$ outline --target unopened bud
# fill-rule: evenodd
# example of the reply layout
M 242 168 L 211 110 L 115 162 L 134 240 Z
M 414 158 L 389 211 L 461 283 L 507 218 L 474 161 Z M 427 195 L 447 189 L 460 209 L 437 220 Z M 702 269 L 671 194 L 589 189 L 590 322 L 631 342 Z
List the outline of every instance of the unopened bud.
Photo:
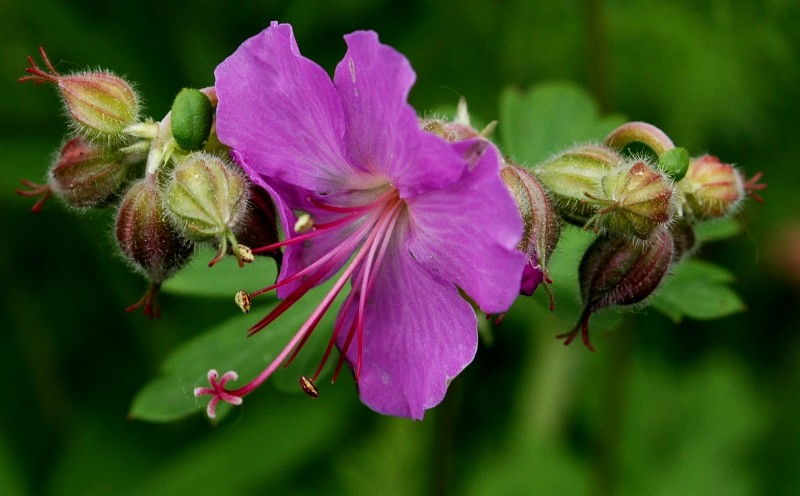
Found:
M 166 216 L 160 197 L 159 189 L 154 176 L 148 176 L 143 179 L 135 182 L 124 196 L 120 204 L 116 220 L 116 240 L 122 252 L 131 263 L 157 286 L 186 263 L 192 251 L 192 245 L 183 238 Z M 128 309 L 137 308 L 133 306 Z
M 547 264 L 560 236 L 560 224 L 557 213 L 541 185 L 531 175 L 527 170 L 515 165 L 509 165 L 501 170 L 501 177 L 511 192 L 518 206 L 523 222 L 523 234 L 518 247 L 527 257 L 528 262 L 524 270 L 520 290 L 521 294 L 530 296 L 543 280 L 548 283 L 552 282 L 549 277 L 547 269 Z
M 252 253 L 271 257 L 275 259 L 279 269 L 282 258 L 282 253 L 279 247 L 269 250 L 262 249 L 278 242 L 277 216 L 275 206 L 272 199 L 264 189 L 252 183 L 249 190 L 249 206 L 237 237 L 239 242 L 253 248 Z
M 231 242 L 234 255 L 244 264 L 238 249 L 235 235 L 247 209 L 247 198 L 248 186 L 244 177 L 218 157 L 202 152 L 195 152 L 186 156 L 175 168 L 165 189 L 165 202 L 169 213 L 175 220 L 176 225 L 181 226 L 186 236 L 195 241 L 217 240 L 220 246 L 217 256 L 212 260 L 211 265 L 224 256 L 228 249 L 228 242 Z
M 491 122 L 479 131 L 472 126 L 467 106 L 466 99 L 462 97 L 459 101 L 454 119 L 452 121 L 443 119 L 433 118 L 421 119 L 420 124 L 423 129 L 439 136 L 449 142 L 454 142 L 474 138 L 486 138 L 493 132 L 497 124 L 496 120 Z
M 592 314 L 600 309 L 614 305 L 631 305 L 642 302 L 660 285 L 667 273 L 673 259 L 673 238 L 665 227 L 655 232 L 647 242 L 643 243 L 621 237 L 606 235 L 599 235 L 584 254 L 579 267 L 579 277 L 581 296 L 584 307 L 579 323 L 572 331 L 558 336 L 565 339 L 565 344 L 570 344 L 580 332 L 584 343 L 590 350 L 594 349 L 590 343 L 588 323 Z
M 170 114 L 171 129 L 174 138 L 179 147 L 186 151 L 193 151 L 201 149 L 205 144 L 209 137 L 213 121 L 213 108 L 208 96 L 196 89 L 184 88 L 178 94 L 173 103 Z
M 88 207 L 99 206 L 103 204 L 115 195 L 128 176 L 129 171 L 123 154 L 109 151 L 80 137 L 76 137 L 67 142 L 63 147 L 59 157 L 54 166 L 50 171 L 48 183 L 55 194 L 64 200 L 68 205 L 76 207 Z
M 40 68 L 34 61 L 32 57 L 28 58 L 30 66 L 25 70 L 30 75 L 18 79 L 22 81 L 31 81 L 37 84 L 52 83 L 57 86 L 75 131 L 89 140 L 103 144 L 118 143 L 125 139 L 124 129 L 137 122 L 139 115 L 139 103 L 138 96 L 131 85 L 122 78 L 107 71 L 95 71 L 65 75 L 60 75 L 50 62 L 44 50 L 40 47 L 40 52 L 46 69 Z
M 669 225 L 669 231 L 673 239 L 673 243 L 674 249 L 673 258 L 675 262 L 692 255 L 698 245 L 696 234 L 693 225 L 683 217 Z
M 683 180 L 677 184 L 683 196 L 685 210 L 698 219 L 704 219 L 724 217 L 736 211 L 745 195 L 745 188 L 743 179 L 738 171 L 731 165 L 723 163 L 715 156 L 705 155 L 691 160 L 687 173 Z
M 671 221 L 676 209 L 672 182 L 667 176 L 652 168 L 642 161 L 624 164 L 602 178 L 601 194 L 597 195 L 587 194 L 587 202 L 597 209 L 593 217 L 587 220 L 587 225 L 594 225 L 597 230 L 603 230 L 646 241 L 658 228 L 667 224 Z
M 532 172 L 540 183 L 545 187 L 560 213 L 567 220 L 582 226 L 597 212 L 597 207 L 587 202 L 587 198 L 602 195 L 602 181 L 605 176 L 613 172 L 622 161 L 622 157 L 616 152 L 606 147 L 593 145 L 583 145 L 562 153 L 536 167 Z

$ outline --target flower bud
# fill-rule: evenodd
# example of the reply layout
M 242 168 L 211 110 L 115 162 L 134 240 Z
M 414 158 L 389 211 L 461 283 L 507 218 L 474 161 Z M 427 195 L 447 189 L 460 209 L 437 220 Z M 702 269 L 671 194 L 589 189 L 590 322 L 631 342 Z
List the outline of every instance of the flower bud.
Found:
M 603 178 L 614 171 L 623 158 L 616 152 L 603 146 L 583 145 L 562 153 L 535 168 L 532 172 L 540 183 L 547 189 L 559 212 L 568 221 L 582 226 L 597 212 L 597 206 L 587 202 L 587 198 L 603 195 L 601 187 Z
M 588 323 L 591 315 L 598 310 L 613 305 L 632 305 L 642 301 L 652 294 L 661 283 L 668 272 L 673 258 L 674 249 L 672 237 L 666 227 L 656 230 L 646 243 L 606 234 L 598 236 L 584 254 L 579 267 L 579 277 L 581 296 L 584 306 L 578 325 L 571 332 L 560 335 L 559 338 L 565 338 L 565 344 L 570 344 L 580 331 L 584 343 L 591 351 L 595 349 L 590 345 Z
M 282 260 L 282 253 L 280 247 L 269 250 L 264 250 L 259 248 L 273 245 L 279 241 L 276 209 L 272 199 L 264 189 L 252 183 L 249 190 L 249 205 L 237 237 L 240 243 L 254 248 L 254 253 L 274 258 L 279 268 Z
M 672 183 L 667 176 L 655 170 L 642 161 L 624 164 L 602 178 L 600 195 L 592 195 L 587 193 L 588 203 L 597 208 L 594 216 L 587 221 L 587 225 L 594 225 L 597 230 L 603 230 L 646 241 L 660 227 L 669 223 L 676 209 Z
M 92 207 L 102 205 L 115 195 L 128 176 L 129 172 L 124 154 L 109 151 L 80 137 L 76 137 L 67 142 L 62 149 L 59 158 L 49 173 L 48 183 L 55 194 L 63 199 L 68 205 L 76 207 Z
M 560 224 L 557 213 L 541 185 L 525 169 L 515 165 L 509 165 L 501 170 L 501 176 L 514 197 L 520 211 L 523 222 L 523 235 L 518 247 L 527 256 L 528 262 L 523 272 L 523 277 L 519 293 L 530 297 L 542 280 L 551 283 L 547 269 L 547 264 L 560 236 Z
M 46 70 L 39 68 L 30 56 L 28 60 L 30 65 L 26 70 L 29 76 L 22 77 L 18 81 L 31 81 L 37 84 L 52 83 L 57 86 L 69 117 L 76 132 L 91 141 L 96 141 L 103 144 L 117 143 L 125 140 L 124 129 L 128 126 L 137 122 L 139 114 L 139 105 L 138 96 L 131 85 L 123 79 L 107 71 L 97 71 L 64 75 L 58 73 L 49 60 L 44 50 L 39 48 Z
M 485 138 L 493 132 L 497 124 L 496 120 L 491 122 L 479 131 L 472 126 L 471 121 L 467 107 L 466 99 L 462 97 L 458 103 L 455 118 L 451 121 L 435 118 L 428 118 L 420 120 L 420 125 L 424 130 L 437 135 L 449 142 L 454 142 L 474 138 Z
M 213 121 L 213 108 L 210 100 L 204 93 L 196 89 L 184 88 L 178 94 L 174 100 L 170 114 L 171 128 L 174 139 L 180 148 L 186 151 L 200 150 L 208 140 Z
M 144 303 L 146 314 L 152 318 L 150 305 L 160 284 L 186 263 L 192 251 L 192 245 L 178 231 L 168 219 L 164 210 L 155 176 L 149 175 L 133 184 L 124 196 L 120 204 L 116 220 L 116 240 L 122 252 L 135 268 L 145 274 L 152 282 L 150 289 L 138 303 L 128 308 L 129 312 Z
M 176 225 L 181 227 L 186 236 L 195 241 L 204 241 L 215 238 L 219 244 L 219 252 L 209 265 L 214 264 L 226 254 L 229 240 L 232 245 L 232 250 L 242 265 L 244 261 L 234 234 L 239 228 L 247 208 L 248 185 L 244 177 L 218 157 L 202 152 L 195 152 L 186 156 L 175 168 L 165 189 L 165 204 Z
M 693 225 L 683 217 L 669 225 L 669 232 L 673 239 L 673 245 L 674 249 L 673 258 L 674 262 L 677 262 L 684 258 L 690 257 L 696 249 L 698 245 L 696 234 Z
M 704 219 L 724 217 L 736 211 L 745 195 L 745 188 L 743 179 L 737 170 L 731 165 L 723 163 L 716 157 L 709 155 L 705 155 L 691 160 L 687 173 L 683 180 L 678 183 L 679 190 L 683 195 L 685 211 L 699 219 Z

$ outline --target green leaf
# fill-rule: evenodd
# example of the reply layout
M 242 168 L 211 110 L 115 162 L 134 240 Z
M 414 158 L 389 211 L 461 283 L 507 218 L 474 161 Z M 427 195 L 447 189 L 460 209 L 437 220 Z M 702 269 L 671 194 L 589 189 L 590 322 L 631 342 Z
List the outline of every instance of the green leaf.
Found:
M 687 260 L 679 265 L 651 301 L 652 306 L 677 323 L 685 317 L 701 320 L 708 320 L 724 317 L 744 310 L 745 306 L 739 297 L 727 284 L 733 281 L 733 275 L 725 269 L 710 263 L 697 260 Z
M 216 251 L 209 249 L 201 249 L 194 254 L 192 262 L 171 278 L 164 282 L 161 289 L 162 292 L 185 296 L 216 297 L 229 299 L 232 303 L 236 292 L 243 289 L 252 290 L 272 284 L 277 275 L 276 265 L 273 259 L 261 256 L 257 256 L 254 262 L 243 267 L 238 266 L 235 257 L 228 256 L 212 267 L 208 267 L 207 262 L 214 258 Z
M 624 122 L 624 118 L 619 115 L 600 116 L 597 105 L 588 93 L 576 85 L 569 83 L 549 83 L 536 86 L 525 92 L 510 88 L 505 89 L 500 98 L 500 117 L 499 130 L 504 149 L 516 162 L 532 166 L 561 151 L 578 143 L 592 141 L 597 142 L 602 141 L 609 132 Z
M 742 232 L 742 226 L 735 218 L 725 218 L 700 222 L 695 225 L 695 232 L 698 242 L 703 243 L 722 240 L 733 237 Z
M 303 298 L 284 312 L 275 322 L 252 337 L 247 338 L 246 331 L 266 314 L 267 310 L 255 305 L 249 315 L 228 320 L 187 342 L 173 352 L 163 364 L 161 377 L 156 378 L 139 391 L 133 401 L 129 416 L 135 419 L 158 422 L 172 421 L 205 410 L 209 397 L 194 398 L 193 388 L 208 386 L 207 372 L 213 368 L 221 375 L 233 369 L 240 377 L 230 387 L 240 387 L 255 377 L 279 354 L 310 315 L 323 294 L 330 289 L 330 283 L 312 290 Z M 318 332 L 309 339 L 294 365 L 297 371 L 290 372 L 282 368 L 278 369 L 269 380 L 274 384 L 278 382 L 278 388 L 300 391 L 297 380 L 300 375 L 312 373 L 322 356 L 321 350 L 327 343 L 330 333 Z M 221 420 L 230 410 L 229 405 L 220 403 L 217 409 L 217 421 Z M 329 313 L 318 325 L 321 329 L 330 329 L 334 311 Z

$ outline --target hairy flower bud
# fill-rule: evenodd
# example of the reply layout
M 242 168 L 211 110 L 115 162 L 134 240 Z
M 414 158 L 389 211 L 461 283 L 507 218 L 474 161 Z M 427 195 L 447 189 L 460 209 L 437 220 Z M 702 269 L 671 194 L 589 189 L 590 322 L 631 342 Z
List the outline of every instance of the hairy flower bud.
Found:
M 557 213 L 542 187 L 528 171 L 521 167 L 514 165 L 509 165 L 501 170 L 501 176 L 511 192 L 519 208 L 523 222 L 523 235 L 518 247 L 527 256 L 528 262 L 523 271 L 523 277 L 520 289 L 521 294 L 530 296 L 542 281 L 551 283 L 547 269 L 547 264 L 560 236 L 560 224 Z M 553 305 L 551 294 L 551 307 Z
M 152 284 L 142 300 L 128 308 L 129 311 L 144 305 L 145 313 L 152 318 L 158 315 L 157 305 L 153 314 L 154 302 L 160 284 L 186 263 L 192 251 L 192 245 L 180 234 L 167 217 L 161 202 L 160 193 L 155 177 L 150 175 L 133 184 L 123 198 L 120 204 L 116 220 L 116 240 L 122 252 L 135 268 L 148 277 Z
M 642 161 L 631 163 L 625 163 L 601 179 L 601 194 L 595 195 L 587 193 L 587 202 L 598 208 L 591 219 L 587 220 L 587 225 L 593 225 L 599 230 L 603 230 L 646 241 L 659 227 L 669 224 L 676 209 L 672 182 L 667 176 L 652 168 Z
M 43 48 L 39 48 L 46 70 L 38 67 L 31 57 L 28 58 L 30 66 L 26 70 L 29 76 L 22 77 L 18 81 L 31 81 L 36 84 L 51 83 L 56 85 L 62 98 L 67 113 L 76 132 L 89 140 L 104 144 L 119 143 L 125 139 L 124 128 L 137 122 L 139 114 L 139 102 L 138 95 L 130 84 L 120 77 L 106 71 L 95 71 L 65 75 L 59 75 L 49 60 Z
M 165 189 L 165 202 L 169 213 L 188 238 L 195 241 L 218 240 L 219 252 L 209 265 L 214 264 L 226 254 L 229 241 L 233 251 L 241 265 L 246 261 L 235 237 L 247 208 L 248 184 L 244 177 L 218 157 L 202 152 L 195 152 L 186 156 L 175 168 Z
M 249 207 L 242 222 L 242 226 L 237 236 L 239 243 L 254 248 L 253 253 L 274 258 L 279 268 L 282 261 L 282 253 L 280 248 L 266 249 L 260 248 L 272 246 L 280 240 L 277 225 L 277 212 L 272 199 L 266 191 L 261 187 L 251 183 L 249 191 Z
M 736 211 L 740 205 L 745 195 L 745 185 L 742 176 L 732 165 L 723 163 L 716 156 L 704 155 L 691 160 L 686 176 L 678 184 L 679 190 L 683 195 L 685 210 L 696 218 L 704 219 L 724 217 Z
M 58 159 L 49 173 L 48 183 L 55 194 L 63 199 L 68 205 L 76 207 L 91 207 L 101 205 L 115 195 L 128 176 L 128 171 L 125 154 L 109 151 L 80 137 L 76 137 L 67 142 L 63 147 Z
M 532 170 L 536 178 L 547 190 L 561 215 L 570 222 L 583 225 L 596 213 L 597 207 L 587 202 L 587 197 L 602 195 L 602 178 L 614 171 L 623 158 L 616 152 L 603 146 L 583 145 L 561 153 Z
M 606 235 L 598 236 L 583 256 L 579 268 L 580 290 L 584 308 L 578 324 L 572 331 L 558 336 L 565 339 L 565 344 L 570 344 L 580 331 L 584 343 L 590 350 L 594 350 L 589 339 L 588 321 L 593 313 L 603 308 L 613 305 L 633 305 L 646 299 L 661 283 L 668 272 L 673 258 L 674 248 L 672 236 L 666 228 L 661 228 L 654 233 L 646 244 L 621 237 Z
M 456 111 L 456 115 L 452 121 L 438 118 L 428 118 L 420 120 L 420 125 L 424 130 L 437 135 L 449 142 L 454 142 L 474 138 L 485 138 L 493 132 L 497 124 L 496 120 L 491 122 L 479 131 L 472 126 L 467 106 L 466 100 L 462 96 L 459 100 Z

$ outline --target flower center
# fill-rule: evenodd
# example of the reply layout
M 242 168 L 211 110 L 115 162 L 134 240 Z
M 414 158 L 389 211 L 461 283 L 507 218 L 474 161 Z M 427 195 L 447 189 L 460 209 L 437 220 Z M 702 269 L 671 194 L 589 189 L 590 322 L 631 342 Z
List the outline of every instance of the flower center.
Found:
M 352 257 L 326 295 L 285 347 L 263 372 L 251 382 L 237 389 L 213 392 L 200 388 L 203 394 L 211 394 L 219 398 L 222 391 L 226 396 L 242 397 L 258 387 L 281 365 L 288 366 L 301 349 L 343 288 L 349 280 L 352 287 L 344 301 L 325 352 L 312 378 L 301 377 L 300 384 L 309 395 L 316 396 L 317 392 L 314 383 L 326 363 L 335 344 L 343 337 L 340 355 L 331 382 L 337 378 L 349 349 L 354 343 L 357 348 L 354 374 L 357 382 L 361 370 L 363 343 L 364 317 L 367 300 L 394 234 L 396 225 L 404 210 L 405 203 L 394 188 L 389 188 L 376 199 L 362 205 L 342 206 L 328 204 L 318 197 L 308 198 L 320 210 L 334 214 L 334 219 L 318 225 L 304 218 L 298 234 L 281 242 L 254 250 L 254 252 L 270 251 L 283 246 L 293 246 L 344 228 L 351 230 L 337 246 L 312 263 L 272 285 L 246 295 L 239 295 L 240 305 L 246 312 L 251 298 L 290 284 L 296 284 L 293 290 L 271 311 L 248 331 L 250 336 L 269 325 L 309 291 L 331 276 L 330 274 Z

